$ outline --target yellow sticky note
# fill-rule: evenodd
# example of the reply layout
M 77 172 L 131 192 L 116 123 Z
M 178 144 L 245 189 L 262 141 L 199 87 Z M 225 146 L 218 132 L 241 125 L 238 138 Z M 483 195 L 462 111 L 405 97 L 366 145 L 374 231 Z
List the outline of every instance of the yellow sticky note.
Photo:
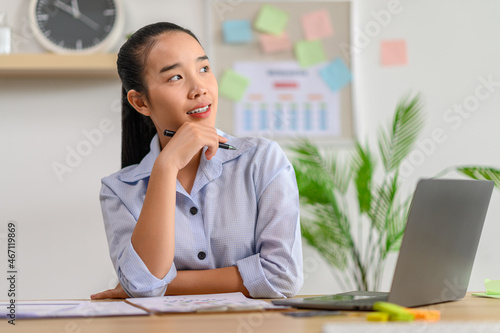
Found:
M 295 55 L 299 63 L 303 68 L 318 64 L 327 61 L 323 45 L 321 40 L 315 40 L 313 41 L 300 41 L 295 43 L 294 47 Z
M 239 74 L 232 70 L 228 68 L 222 75 L 219 81 L 219 93 L 225 97 L 231 100 L 235 101 L 239 101 L 243 96 L 250 82 L 250 80 L 244 76 Z
M 369 321 L 388 321 L 389 319 L 389 314 L 384 312 L 372 312 L 367 315 L 366 318 Z
M 260 32 L 272 34 L 279 35 L 284 32 L 285 29 L 288 22 L 289 17 L 288 13 L 274 6 L 268 4 L 264 4 L 261 8 L 257 17 L 254 23 L 254 28 Z

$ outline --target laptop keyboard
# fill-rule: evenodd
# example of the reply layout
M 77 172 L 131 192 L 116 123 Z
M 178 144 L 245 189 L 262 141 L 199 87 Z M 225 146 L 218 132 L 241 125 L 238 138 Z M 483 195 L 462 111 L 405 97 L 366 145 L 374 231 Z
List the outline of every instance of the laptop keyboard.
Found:
M 372 296 L 370 297 L 347 301 L 342 301 L 342 304 L 363 305 L 371 305 L 379 301 L 387 301 L 387 296 Z
M 339 297 L 336 295 L 328 295 L 330 296 L 325 296 L 309 298 L 306 298 L 305 301 L 309 301 L 331 303 L 336 303 L 344 305 L 371 305 L 379 301 L 387 301 L 387 295 L 375 296 L 368 296 L 356 299 L 350 299 L 352 300 L 345 299 L 339 300 Z M 359 295 L 355 297 L 360 297 Z

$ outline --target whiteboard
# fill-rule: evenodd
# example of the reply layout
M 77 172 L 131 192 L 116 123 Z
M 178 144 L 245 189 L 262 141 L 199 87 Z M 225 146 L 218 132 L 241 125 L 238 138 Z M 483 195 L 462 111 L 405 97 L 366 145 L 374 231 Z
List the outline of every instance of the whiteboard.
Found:
M 304 69 L 314 74 L 336 59 L 341 59 L 351 71 L 350 44 L 351 5 L 349 1 L 266 1 L 226 1 L 214 0 L 209 2 L 209 16 L 207 28 L 209 39 L 208 52 L 213 69 L 219 81 L 223 72 L 228 69 L 255 67 L 276 64 L 280 65 L 297 62 L 293 49 L 274 53 L 264 53 L 259 40 L 259 32 L 252 28 L 252 39 L 249 43 L 235 44 L 224 43 L 223 34 L 223 22 L 233 20 L 248 20 L 253 23 L 263 5 L 270 4 L 289 13 L 289 18 L 286 30 L 292 44 L 305 39 L 301 21 L 304 14 L 322 10 L 327 10 L 333 27 L 334 35 L 321 39 L 324 49 L 327 61 Z M 286 94 L 283 95 L 296 99 L 285 105 L 286 110 L 298 105 L 306 107 L 299 102 L 307 96 L 313 98 L 307 106 L 312 105 L 313 112 L 312 121 L 315 127 L 309 132 L 306 118 L 298 116 L 299 129 L 278 130 L 277 122 L 268 130 L 253 128 L 254 132 L 244 132 L 242 123 L 248 126 L 249 113 L 243 116 L 243 110 L 237 111 L 250 103 L 234 102 L 219 94 L 217 127 L 231 134 L 239 136 L 263 136 L 282 142 L 288 142 L 300 136 L 306 136 L 318 143 L 329 143 L 350 142 L 354 138 L 352 100 L 352 82 L 340 90 L 330 93 L 324 93 L 309 84 L 302 85 L 309 88 L 307 92 Z M 325 106 L 336 111 L 335 125 L 330 118 L 329 125 L 321 131 L 324 121 L 321 108 Z M 261 111 L 256 103 L 254 124 L 260 124 L 257 113 Z M 321 81 L 319 75 L 315 85 L 327 87 L 326 83 Z M 266 81 L 257 83 L 263 86 L 272 84 Z M 273 108 L 276 103 L 270 103 L 269 108 Z M 304 114 L 308 110 L 298 110 Z M 250 80 L 252 85 L 256 80 Z M 290 121 L 292 128 L 294 123 Z

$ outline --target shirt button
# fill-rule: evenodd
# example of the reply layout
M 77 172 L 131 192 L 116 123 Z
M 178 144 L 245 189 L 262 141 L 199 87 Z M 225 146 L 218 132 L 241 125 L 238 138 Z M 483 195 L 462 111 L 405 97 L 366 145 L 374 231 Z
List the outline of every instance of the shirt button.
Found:
M 206 257 L 206 253 L 202 251 L 198 253 L 198 257 L 200 260 L 204 260 Z
M 191 207 L 190 209 L 190 213 L 193 215 L 196 215 L 198 211 L 199 210 L 195 207 Z

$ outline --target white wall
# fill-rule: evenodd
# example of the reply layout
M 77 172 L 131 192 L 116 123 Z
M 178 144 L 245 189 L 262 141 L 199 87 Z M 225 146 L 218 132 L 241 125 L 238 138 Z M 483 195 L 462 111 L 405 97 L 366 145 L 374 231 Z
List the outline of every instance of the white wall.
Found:
M 0 180 L 0 234 L 5 237 L 7 221 L 14 220 L 18 225 L 18 299 L 77 298 L 88 298 L 90 294 L 116 285 L 117 281 L 108 253 L 98 197 L 101 177 L 120 169 L 120 85 L 118 79 L 59 78 L 55 79 L 10 79 L 0 78 L 0 150 L 3 156 L 0 168 L 2 176 Z M 164 20 L 175 22 L 191 29 L 204 40 L 204 18 L 203 3 L 199 0 L 170 1 L 154 0 L 142 1 L 124 0 L 127 15 L 125 33 L 132 32 L 146 24 Z M 16 51 L 20 53 L 44 52 L 31 36 L 27 16 L 29 0 L 15 1 L 0 0 L 0 11 L 7 12 L 9 21 L 13 29 Z M 72 172 L 63 174 L 61 182 L 51 167 L 53 162 L 66 164 L 67 148 L 74 150 L 87 139 L 82 131 L 95 132 L 103 120 L 110 122 L 109 130 L 97 144 L 92 146 L 92 151 L 79 162 L 74 160 L 75 166 Z M 0 299 L 6 299 L 7 279 L 0 279 Z M 3 251 L 2 269 L 7 262 L 6 251 Z M 2 250 L 7 242 L 0 237 Z
M 6 221 L 13 220 L 18 224 L 19 299 L 86 298 L 92 293 L 115 285 L 116 278 L 109 259 L 98 199 L 101 177 L 119 169 L 120 125 L 118 100 L 121 87 L 116 79 L 8 79 L 0 78 L 0 150 L 4 159 L 0 169 L 0 234 L 5 234 Z M 406 178 L 405 187 L 412 189 L 418 177 L 432 176 L 448 166 L 463 164 L 486 164 L 500 167 L 499 138 L 495 130 L 500 118 L 496 108 L 500 103 L 499 85 L 493 86 L 491 95 L 479 101 L 479 106 L 458 124 L 444 119 L 445 113 L 457 103 L 471 102 L 482 77 L 500 83 L 500 74 L 497 63 L 500 58 L 500 24 L 494 14 L 500 11 L 500 2 L 493 0 L 476 1 L 472 0 L 400 0 L 399 12 L 377 31 L 371 31 L 370 43 L 361 43 L 354 38 L 355 45 L 362 46 L 353 63 L 357 128 L 361 138 L 374 139 L 377 126 L 388 123 L 398 99 L 407 92 L 421 92 L 425 99 L 427 122 L 420 143 L 424 143 L 435 128 L 442 128 L 447 139 L 434 147 Z M 146 0 L 142 1 L 124 0 L 127 13 L 126 32 L 130 32 L 145 24 L 161 20 L 169 20 L 190 28 L 204 41 L 208 41 L 204 27 L 206 20 L 203 0 Z M 496 192 L 492 199 L 470 284 L 469 290 L 482 290 L 484 278 L 500 278 L 500 269 L 495 255 L 499 250 L 495 236 L 499 234 L 500 196 Z M 111 128 L 74 169 L 59 181 L 50 165 L 55 161 L 64 163 L 68 147 L 73 150 L 86 139 L 83 131 L 97 130 L 102 119 L 109 119 Z M 9 1 L 0 0 L 0 11 L 6 11 L 17 40 L 18 52 L 42 52 L 26 28 L 28 0 Z M 338 290 L 329 269 L 317 254 L 306 247 L 304 254 L 307 279 L 301 293 L 307 294 L 333 292 Z M 384 68 L 379 65 L 380 39 L 405 38 L 408 44 L 409 66 Z M 354 0 L 354 32 L 377 25 L 374 14 L 388 8 L 388 0 Z M 389 289 L 395 257 L 387 265 L 383 288 Z M 5 279 L 0 279 L 0 294 L 7 290 Z M 7 258 L 0 255 L 1 267 L 5 267 Z M 0 237 L 1 247 L 5 247 L 5 239 Z
M 418 143 L 420 153 L 413 153 L 415 170 L 406 179 L 408 188 L 413 187 L 419 177 L 432 177 L 448 166 L 479 164 L 500 167 L 500 138 L 498 132 L 500 97 L 500 49 L 499 22 L 496 15 L 500 9 L 500 2 L 492 0 L 483 1 L 463 0 L 459 1 L 447 0 L 400 0 L 400 14 L 393 15 L 386 27 L 381 26 L 380 32 L 372 41 L 355 59 L 356 80 L 355 85 L 359 132 L 362 137 L 374 138 L 376 131 L 374 124 L 384 124 L 390 119 L 398 98 L 409 92 L 421 92 L 425 100 L 426 125 Z M 496 189 L 491 201 L 468 290 L 484 290 L 484 278 L 500 279 L 500 269 L 495 255 L 500 249 L 496 237 L 500 230 L 500 198 L 499 193 Z M 405 67 L 384 68 L 379 65 L 380 40 L 406 38 L 408 46 L 409 65 Z M 376 0 L 356 1 L 355 27 L 364 30 L 375 22 L 374 14 L 387 9 L 390 1 Z M 446 139 L 441 143 L 430 144 L 431 134 L 436 128 L 442 130 Z M 384 284 L 388 290 L 394 265 L 388 265 Z M 449 110 L 460 104 L 465 104 L 463 117 Z M 483 86 L 481 78 L 495 82 L 490 93 Z M 450 121 L 451 115 L 460 121 Z M 417 156 L 426 156 L 422 160 Z
M 448 167 L 462 165 L 484 165 L 500 168 L 500 137 L 497 133 L 500 120 L 500 47 L 499 22 L 496 14 L 500 9 L 500 2 L 493 0 L 478 1 L 468 0 L 353 0 L 353 29 L 352 43 L 360 52 L 353 54 L 354 86 L 354 99 L 358 137 L 363 141 L 368 140 L 377 150 L 375 139 L 380 126 L 387 126 L 392 118 L 396 103 L 403 95 L 420 92 L 425 100 L 426 125 L 407 164 L 412 167 L 405 170 L 404 189 L 410 194 L 419 177 L 431 177 Z M 484 290 L 484 278 L 500 279 L 500 265 L 496 255 L 500 249 L 497 239 L 500 229 L 500 190 L 494 190 L 469 284 L 469 291 Z M 307 248 L 304 252 L 305 270 L 309 278 L 301 293 L 307 294 L 335 291 L 339 289 L 336 283 L 331 283 L 333 276 L 318 256 Z M 401 67 L 381 67 L 380 62 L 380 40 L 403 39 L 407 41 L 409 65 Z M 381 289 L 389 291 L 397 255 L 391 254 L 387 263 Z M 432 142 L 432 133 L 436 130 L 442 131 L 442 141 Z M 392 7 L 397 14 L 386 15 Z M 462 177 L 451 172 L 448 177 Z M 457 108 L 461 108 L 464 112 L 456 113 Z M 493 83 L 484 84 L 485 80 Z

